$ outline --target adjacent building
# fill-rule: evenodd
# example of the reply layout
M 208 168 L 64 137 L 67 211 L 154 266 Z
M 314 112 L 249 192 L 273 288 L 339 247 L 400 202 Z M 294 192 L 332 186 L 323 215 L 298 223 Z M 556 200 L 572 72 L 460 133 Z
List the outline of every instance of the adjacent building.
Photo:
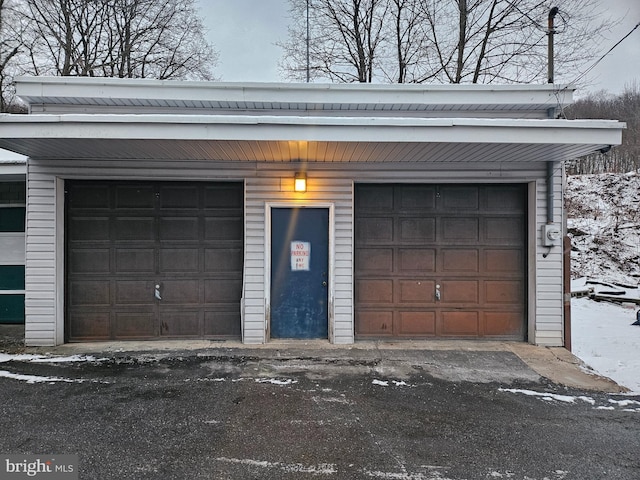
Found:
M 26 185 L 25 181 L 26 171 L 26 158 L 7 151 L 0 150 L 0 324 L 17 324 L 24 323 L 25 275 L 25 235 Z

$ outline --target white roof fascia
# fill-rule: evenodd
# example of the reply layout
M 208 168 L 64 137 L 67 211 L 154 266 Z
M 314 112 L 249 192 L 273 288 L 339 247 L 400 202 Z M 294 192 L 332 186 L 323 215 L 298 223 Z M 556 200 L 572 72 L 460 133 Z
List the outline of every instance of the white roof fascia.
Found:
M 555 107 L 571 104 L 574 87 L 547 84 L 537 85 L 482 85 L 364 84 L 246 83 L 194 82 L 139 79 L 68 77 L 18 77 L 15 82 L 17 95 L 30 104 L 52 102 L 78 105 L 97 104 L 99 100 L 109 99 L 113 104 L 129 105 L 128 100 L 142 106 L 158 102 L 214 102 L 237 103 L 242 109 L 247 105 L 267 107 L 271 105 L 321 105 L 326 107 L 336 105 L 349 109 L 377 109 L 384 105 L 393 105 L 410 109 L 420 105 L 494 106 L 513 107 L 528 105 Z
M 10 163 L 0 162 L 0 182 L 5 181 L 12 181 L 18 179 L 24 180 L 26 173 L 26 162 L 20 163 Z
M 600 144 L 620 145 L 625 124 L 614 120 L 548 120 L 526 119 L 412 118 L 366 117 L 285 117 L 281 116 L 145 115 L 0 115 L 1 138 L 10 139 L 71 139 L 75 138 L 116 139 L 145 139 L 267 141 L 277 140 L 292 141 L 383 142 L 412 142 L 425 143 L 436 142 L 469 143 Z

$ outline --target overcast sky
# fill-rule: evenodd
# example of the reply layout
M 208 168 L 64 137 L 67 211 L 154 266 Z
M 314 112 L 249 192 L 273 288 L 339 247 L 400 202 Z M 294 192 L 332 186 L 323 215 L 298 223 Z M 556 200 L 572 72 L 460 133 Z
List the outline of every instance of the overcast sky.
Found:
M 219 63 L 215 71 L 221 81 L 270 82 L 284 81 L 279 74 L 277 65 L 281 57 L 281 49 L 274 43 L 287 40 L 287 26 L 289 21 L 288 0 L 198 0 L 209 33 L 208 38 L 220 55 Z M 605 89 L 613 93 L 620 93 L 625 86 L 636 79 L 640 82 L 640 28 L 638 28 L 591 72 L 588 78 L 590 83 L 589 91 Z M 640 0 L 601 0 L 607 11 L 616 17 L 623 18 L 622 22 L 609 32 L 605 50 L 611 47 L 635 26 L 640 20 Z

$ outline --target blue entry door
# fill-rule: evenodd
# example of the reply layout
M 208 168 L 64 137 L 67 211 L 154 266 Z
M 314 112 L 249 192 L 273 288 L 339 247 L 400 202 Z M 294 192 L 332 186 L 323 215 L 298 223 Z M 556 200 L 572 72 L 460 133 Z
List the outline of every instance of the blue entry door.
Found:
M 328 337 L 328 248 L 329 210 L 325 208 L 272 208 L 271 216 L 271 338 L 311 339 Z

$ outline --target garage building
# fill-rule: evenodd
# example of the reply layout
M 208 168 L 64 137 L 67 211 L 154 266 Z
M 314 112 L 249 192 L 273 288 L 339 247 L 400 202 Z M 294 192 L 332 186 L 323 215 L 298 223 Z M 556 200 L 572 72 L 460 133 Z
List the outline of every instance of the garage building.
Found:
M 620 143 L 623 124 L 612 120 L 563 120 L 562 109 L 571 102 L 572 89 L 558 86 L 244 84 L 117 79 L 32 77 L 17 80 L 17 93 L 29 106 L 29 115 L 1 115 L 0 147 L 27 155 L 25 282 L 26 341 L 28 345 L 57 345 L 65 342 L 164 338 L 238 340 L 251 345 L 284 339 L 321 339 L 347 345 L 361 339 L 499 339 L 560 347 L 564 343 L 563 272 L 563 161 Z

